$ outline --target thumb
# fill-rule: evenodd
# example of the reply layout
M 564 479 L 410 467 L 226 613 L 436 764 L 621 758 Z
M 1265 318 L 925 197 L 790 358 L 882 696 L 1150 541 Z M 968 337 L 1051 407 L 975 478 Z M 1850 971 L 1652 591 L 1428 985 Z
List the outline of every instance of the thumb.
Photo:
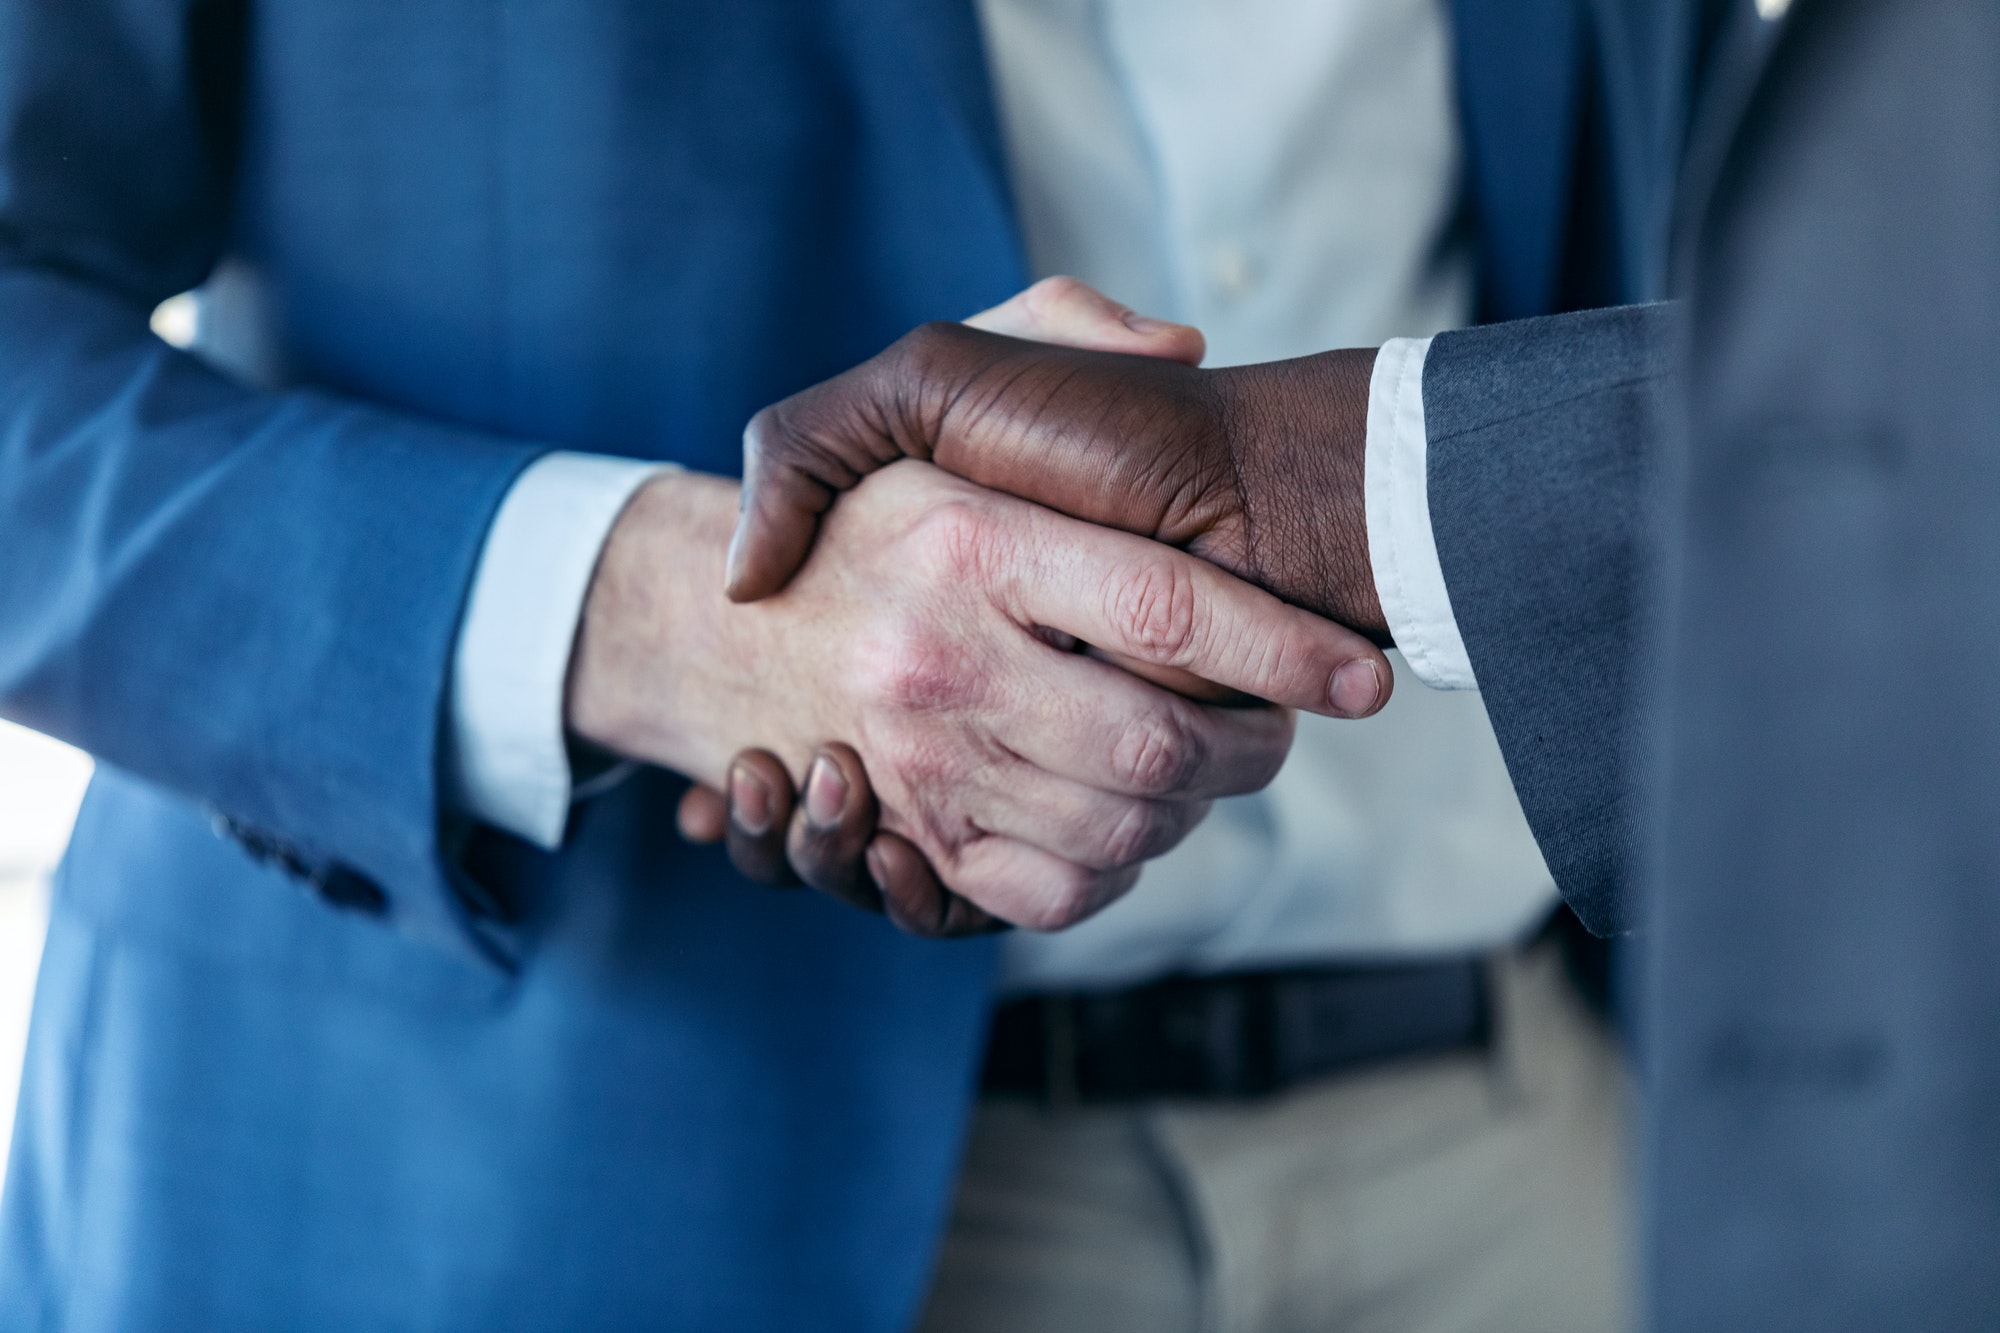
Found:
M 773 406 L 761 410 L 746 429 L 744 439 L 744 473 L 739 499 L 740 512 L 725 558 L 725 595 L 737 603 L 755 601 L 778 592 L 804 562 L 813 542 L 820 517 L 831 505 L 837 492 L 794 455 L 801 442 L 781 424 L 781 413 Z M 838 460 L 810 460 L 825 468 L 831 461 L 839 472 Z
M 1197 366 L 1205 355 L 1205 338 L 1195 327 L 1140 315 L 1072 276 L 1046 278 L 1003 302 L 963 321 L 971 327 L 1020 339 L 1132 355 L 1149 356 Z

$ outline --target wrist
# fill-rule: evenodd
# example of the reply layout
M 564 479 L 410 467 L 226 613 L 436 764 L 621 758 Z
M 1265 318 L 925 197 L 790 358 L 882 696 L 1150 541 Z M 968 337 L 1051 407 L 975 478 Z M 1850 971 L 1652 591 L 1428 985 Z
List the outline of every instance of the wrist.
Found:
M 1365 462 L 1369 389 L 1375 350 L 1355 349 L 1210 372 L 1241 510 L 1238 559 L 1246 576 L 1284 599 L 1313 610 L 1387 643 L 1387 628 L 1372 576 L 1366 517 Z
M 633 497 L 612 528 L 591 581 L 573 650 L 565 692 L 567 729 L 575 739 L 610 754 L 662 766 L 708 782 L 720 777 L 731 743 L 712 724 L 722 716 L 742 716 L 718 695 L 743 686 L 742 673 L 728 670 L 726 601 L 721 592 L 724 556 L 736 513 L 736 485 L 719 478 L 693 473 L 669 473 L 645 484 Z

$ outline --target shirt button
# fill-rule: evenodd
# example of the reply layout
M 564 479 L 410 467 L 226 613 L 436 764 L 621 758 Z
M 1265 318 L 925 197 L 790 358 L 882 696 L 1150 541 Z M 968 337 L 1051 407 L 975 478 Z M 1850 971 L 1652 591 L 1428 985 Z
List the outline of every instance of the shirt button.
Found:
M 1249 253 L 1240 245 L 1226 244 L 1215 248 L 1210 261 L 1210 282 L 1216 297 L 1227 300 L 1244 296 L 1254 285 L 1257 277 L 1255 265 Z

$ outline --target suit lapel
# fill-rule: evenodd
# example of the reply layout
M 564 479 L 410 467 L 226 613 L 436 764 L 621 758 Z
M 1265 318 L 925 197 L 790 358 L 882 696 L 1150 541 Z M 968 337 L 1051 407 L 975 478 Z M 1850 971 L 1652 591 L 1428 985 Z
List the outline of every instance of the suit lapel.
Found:
M 1482 317 L 1509 318 L 1546 311 L 1557 289 L 1576 144 L 1582 26 L 1578 0 L 1452 0 L 1461 114 L 1465 131 L 1468 192 L 1478 229 L 1482 265 Z

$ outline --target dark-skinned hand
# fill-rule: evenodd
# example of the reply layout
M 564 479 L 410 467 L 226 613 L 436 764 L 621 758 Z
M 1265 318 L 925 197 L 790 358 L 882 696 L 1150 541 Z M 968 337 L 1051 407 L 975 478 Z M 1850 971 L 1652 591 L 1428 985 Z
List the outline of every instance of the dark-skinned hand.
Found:
M 835 744 L 818 750 L 805 778 L 806 800 L 800 800 L 792 776 L 774 754 L 760 750 L 743 750 L 732 762 L 727 794 L 696 784 L 684 796 L 677 816 L 682 835 L 697 843 L 725 842 L 733 863 L 747 878 L 775 887 L 803 882 L 855 906 L 886 913 L 901 929 L 926 937 L 952 937 L 1003 929 L 1005 925 L 944 887 L 922 854 L 902 837 L 876 829 L 876 808 L 863 763 L 851 747 Z M 1048 279 L 966 322 L 970 327 L 1013 338 L 1196 365 L 1204 354 L 1198 330 L 1140 316 L 1072 278 Z M 1184 671 L 1115 659 L 1161 684 L 1206 701 L 1229 701 L 1233 694 Z
M 1338 351 L 1290 361 L 1212 370 L 1168 359 L 1033 342 L 963 325 L 935 324 L 916 329 L 877 358 L 762 411 L 747 430 L 742 510 L 728 560 L 727 591 L 735 601 L 754 601 L 783 588 L 809 552 L 820 516 L 866 474 L 904 457 L 924 458 L 983 486 L 1021 496 L 1070 515 L 1181 546 L 1285 599 L 1386 642 L 1386 629 L 1368 555 L 1363 459 L 1372 351 Z M 1364 716 L 1386 699 L 1388 683 L 1356 676 L 1338 711 Z
M 1070 514 L 1177 544 L 1285 598 L 1388 642 L 1367 551 L 1363 455 L 1372 351 L 1346 351 L 1258 366 L 1201 371 L 1198 334 L 1191 355 L 1127 345 L 1125 310 L 1074 279 L 1052 279 L 966 325 L 926 325 L 864 365 L 764 410 L 746 432 L 744 507 L 729 555 L 728 593 L 752 601 L 782 588 L 810 550 L 820 514 L 867 473 L 903 457 L 924 458 L 973 480 Z M 842 825 L 831 831 L 746 836 L 731 818 L 748 789 L 723 796 L 697 787 L 682 808 L 683 829 L 704 833 L 728 825 L 732 857 L 753 878 L 798 877 L 870 906 L 864 880 L 899 923 L 924 935 L 974 933 L 991 920 L 954 897 L 907 842 L 876 856 L 854 850 L 888 844 L 893 834 L 873 837 L 874 805 L 856 756 Z M 798 804 L 781 765 L 767 755 L 755 761 L 786 810 Z M 1358 682 L 1351 712 L 1364 716 L 1387 700 L 1389 680 Z M 1217 699 L 1213 685 L 1153 668 L 1150 677 L 1197 697 Z M 1082 336 L 1044 338 L 1058 323 Z M 1139 320 L 1146 332 L 1180 328 Z
M 789 772 L 775 754 L 759 749 L 742 750 L 731 762 L 727 796 L 700 785 L 689 788 L 681 803 L 677 819 L 682 836 L 695 843 L 724 842 L 733 865 L 748 879 L 774 888 L 805 884 L 860 909 L 885 914 L 905 932 L 928 938 L 951 938 L 1005 929 L 1005 924 L 943 886 L 920 851 L 896 833 L 877 830 L 877 805 L 859 754 L 846 744 L 820 746 L 808 767 L 803 801 L 799 797 Z

